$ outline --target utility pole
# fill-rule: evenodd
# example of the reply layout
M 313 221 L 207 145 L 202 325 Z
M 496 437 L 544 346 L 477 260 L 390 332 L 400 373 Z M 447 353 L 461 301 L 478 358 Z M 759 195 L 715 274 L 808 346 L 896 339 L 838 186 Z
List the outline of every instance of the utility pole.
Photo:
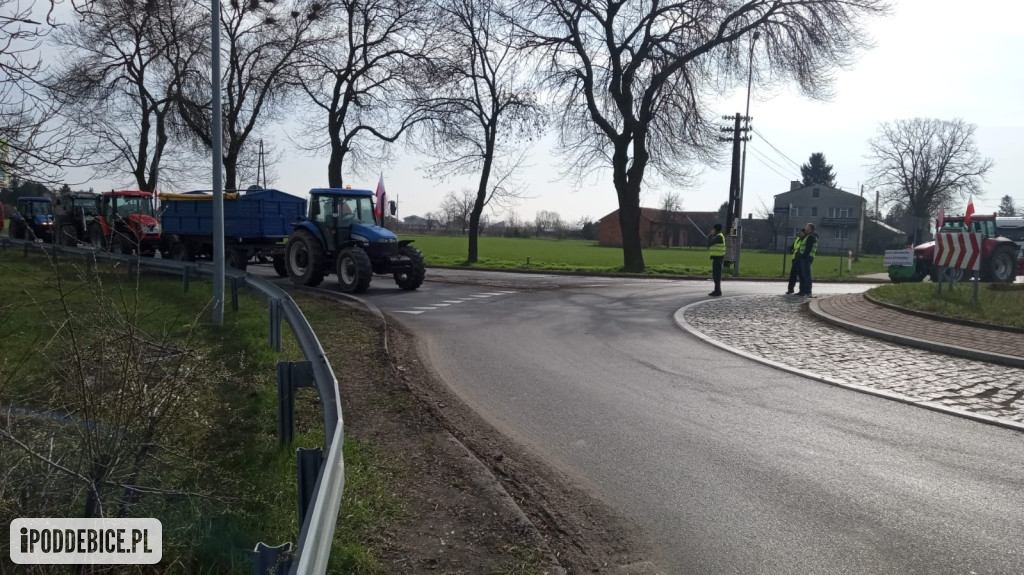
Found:
M 732 164 L 728 208 L 726 219 L 725 232 L 731 239 L 735 248 L 735 261 L 738 262 L 740 246 L 738 244 L 741 236 L 742 210 L 741 167 L 741 142 L 746 140 L 745 136 L 740 135 L 750 127 L 743 127 L 740 122 L 746 118 L 737 112 L 734 116 L 722 116 L 723 120 L 733 120 L 734 124 L 732 127 L 724 127 L 720 128 L 722 132 L 732 132 L 732 136 L 719 138 L 723 141 L 732 141 L 733 145 Z M 733 276 L 738 272 L 734 269 Z
M 215 325 L 223 325 L 223 320 L 225 273 L 224 265 L 225 255 L 224 244 L 223 193 L 222 170 L 222 129 L 220 49 L 220 0 L 211 0 L 211 60 L 212 110 L 211 132 L 213 196 L 212 200 L 213 234 L 213 279 L 212 318 Z

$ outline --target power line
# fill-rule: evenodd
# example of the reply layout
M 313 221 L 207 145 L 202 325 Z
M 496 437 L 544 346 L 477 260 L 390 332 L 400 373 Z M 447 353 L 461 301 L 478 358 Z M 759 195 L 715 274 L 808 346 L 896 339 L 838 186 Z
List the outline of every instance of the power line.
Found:
M 793 173 L 784 174 L 765 162 L 770 162 L 776 167 L 785 172 L 788 172 L 790 168 L 783 166 L 755 148 L 751 147 L 748 149 L 755 154 L 759 162 L 768 167 L 777 174 L 788 180 L 792 181 L 793 177 Z
M 777 148 L 761 134 L 757 129 L 751 128 L 754 132 L 774 150 L 780 155 L 791 163 L 798 169 L 802 166 L 794 161 L 783 153 Z

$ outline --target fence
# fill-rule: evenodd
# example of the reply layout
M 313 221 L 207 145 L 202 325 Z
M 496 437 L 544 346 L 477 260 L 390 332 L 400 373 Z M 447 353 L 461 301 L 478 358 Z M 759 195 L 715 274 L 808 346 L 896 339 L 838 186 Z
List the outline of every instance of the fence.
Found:
M 225 269 L 233 310 L 238 308 L 238 287 L 242 285 L 264 296 L 268 306 L 268 344 L 277 351 L 281 350 L 282 321 L 287 321 L 303 354 L 305 362 L 278 362 L 279 436 L 282 446 L 290 445 L 294 436 L 294 390 L 300 387 L 316 387 L 323 409 L 326 455 L 323 448 L 297 449 L 298 510 L 300 527 L 298 543 L 294 546 L 289 542 L 275 547 L 258 542 L 253 552 L 254 572 L 259 575 L 271 572 L 293 575 L 318 575 L 326 573 L 344 487 L 343 424 L 337 380 L 322 348 L 306 318 L 287 292 L 273 283 L 237 270 Z M 0 237 L 0 249 L 21 249 L 26 256 L 34 249 L 58 256 L 71 255 L 93 261 L 121 262 L 130 274 L 148 270 L 182 276 L 184 292 L 189 290 L 191 277 L 212 275 L 213 265 L 114 254 L 89 248 L 71 248 Z

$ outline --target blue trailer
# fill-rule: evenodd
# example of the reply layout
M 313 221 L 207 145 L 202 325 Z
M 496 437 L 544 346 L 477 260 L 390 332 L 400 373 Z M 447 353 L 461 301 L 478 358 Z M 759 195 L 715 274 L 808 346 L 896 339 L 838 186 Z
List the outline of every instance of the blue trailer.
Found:
M 296 222 L 305 216 L 307 203 L 305 199 L 272 189 L 224 192 L 225 265 L 243 270 L 252 258 L 273 260 L 275 269 L 282 277 L 287 275 L 284 259 L 284 241 L 288 239 Z M 196 191 L 180 194 L 160 194 L 160 220 L 165 240 L 163 254 L 171 259 L 183 261 L 212 258 L 213 248 L 212 191 Z

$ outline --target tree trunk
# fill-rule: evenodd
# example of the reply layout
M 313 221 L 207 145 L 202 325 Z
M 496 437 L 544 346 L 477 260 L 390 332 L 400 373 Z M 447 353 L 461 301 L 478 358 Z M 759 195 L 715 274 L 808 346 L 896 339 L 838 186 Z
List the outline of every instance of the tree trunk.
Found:
M 237 170 L 238 152 L 231 151 L 224 159 L 223 169 L 224 177 L 224 190 L 233 190 L 237 189 Z
M 633 142 L 630 137 L 616 141 L 612 160 L 613 174 L 613 181 L 618 195 L 620 228 L 622 237 L 624 271 L 630 273 L 643 273 L 645 269 L 640 232 L 640 184 L 642 180 L 643 166 L 637 166 L 639 162 L 646 163 L 646 158 L 634 158 L 633 165 L 630 166 L 629 148 Z
M 478 247 L 479 225 L 480 220 L 486 199 L 490 172 L 492 167 L 493 159 L 493 145 L 488 144 L 483 165 L 481 172 L 476 199 L 470 214 L 468 252 L 468 263 L 476 263 L 478 260 Z
M 342 170 L 345 152 L 345 147 L 340 136 L 341 125 L 332 120 L 328 128 L 331 148 L 330 156 L 328 166 L 328 185 L 332 188 L 343 188 L 343 183 Z

